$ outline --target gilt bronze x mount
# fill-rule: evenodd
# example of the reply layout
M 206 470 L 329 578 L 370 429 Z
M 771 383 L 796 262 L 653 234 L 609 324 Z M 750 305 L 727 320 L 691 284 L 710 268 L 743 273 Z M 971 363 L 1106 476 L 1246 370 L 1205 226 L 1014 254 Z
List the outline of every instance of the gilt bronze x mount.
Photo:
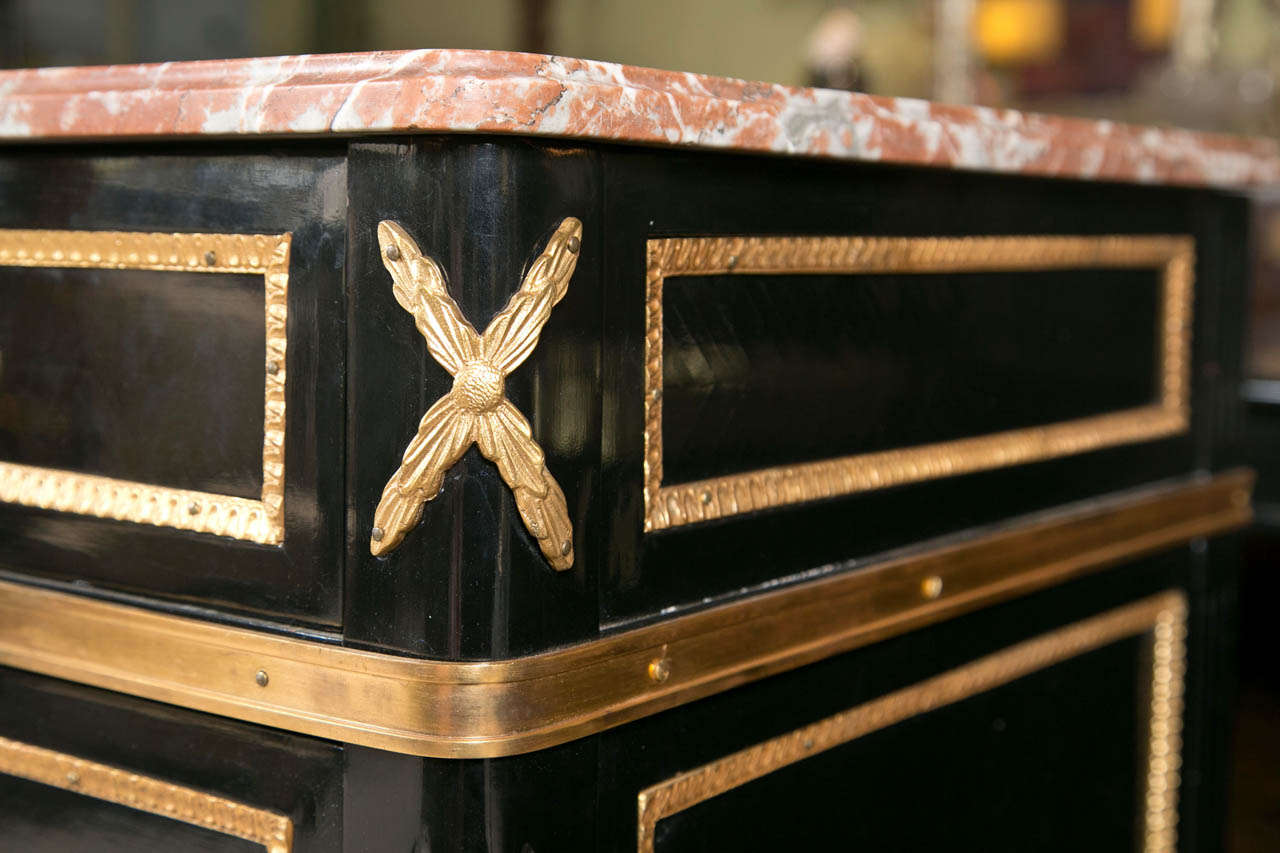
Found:
M 533 439 L 529 423 L 504 394 L 504 378 L 531 354 L 553 308 L 564 297 L 581 248 L 582 223 L 572 216 L 563 220 L 523 279 L 521 287 L 479 335 L 447 292 L 443 271 L 435 261 L 424 255 L 402 226 L 386 219 L 377 226 L 383 262 L 393 278 L 393 293 L 399 305 L 412 314 L 433 358 L 454 377 L 453 388 L 426 411 L 399 467 L 387 483 L 375 513 L 370 548 L 375 557 L 391 552 L 419 521 L 425 504 L 440 493 L 445 473 L 474 442 L 486 458 L 495 463 L 504 482 L 512 489 L 519 513 L 551 566 L 564 571 L 574 564 L 572 529 L 563 492 L 547 469 L 543 451 Z

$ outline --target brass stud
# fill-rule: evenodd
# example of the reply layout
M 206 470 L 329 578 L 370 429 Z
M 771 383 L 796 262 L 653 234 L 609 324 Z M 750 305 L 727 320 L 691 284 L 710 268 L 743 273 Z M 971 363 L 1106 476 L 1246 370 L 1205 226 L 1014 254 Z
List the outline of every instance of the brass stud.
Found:
M 277 375 L 280 370 L 280 365 L 276 360 L 267 361 L 266 368 L 267 373 L 271 375 Z
M 194 501 L 189 504 L 187 510 L 189 515 L 195 516 L 199 514 L 201 510 L 200 504 Z
M 387 259 L 394 262 L 399 261 L 401 257 L 401 253 L 398 247 L 394 244 L 386 247 L 384 254 Z
M 562 543 L 561 550 L 561 556 L 567 557 L 571 552 L 573 547 L 571 539 L 567 539 Z
M 384 536 L 384 531 L 379 527 L 373 527 L 371 533 L 371 537 L 373 541 L 381 541 Z
M 269 681 L 269 677 L 265 670 L 258 670 L 255 675 L 255 682 L 261 687 L 266 687 Z
M 738 265 L 739 259 L 737 255 L 731 255 L 728 259 L 727 265 L 727 269 L 731 271 L 735 269 Z
M 211 251 L 207 251 L 204 255 L 204 263 L 209 266 L 215 265 L 217 258 L 215 252 Z
M 66 774 L 66 779 L 67 783 L 74 786 L 79 784 L 81 781 L 81 777 L 79 773 L 75 771 L 68 771 Z
M 651 398 L 655 401 L 661 400 L 663 395 L 661 388 L 654 388 L 651 392 Z
M 921 584 L 921 590 L 923 595 L 929 599 L 935 599 L 939 597 L 943 590 L 943 581 L 941 577 L 934 575 L 924 579 Z
M 651 680 L 656 683 L 663 683 L 670 677 L 670 661 L 665 655 L 651 661 L 648 665 L 647 670 L 648 675 Z
M 701 492 L 700 497 L 701 502 L 705 505 L 709 505 L 712 500 L 712 494 L 710 490 L 705 490 Z

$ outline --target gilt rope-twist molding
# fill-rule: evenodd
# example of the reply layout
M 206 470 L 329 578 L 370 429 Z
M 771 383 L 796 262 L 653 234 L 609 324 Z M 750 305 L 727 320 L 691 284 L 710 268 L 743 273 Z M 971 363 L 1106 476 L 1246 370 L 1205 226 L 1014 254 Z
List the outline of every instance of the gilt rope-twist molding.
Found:
M 574 561 L 572 530 L 564 495 L 545 465 L 544 453 L 532 437 L 530 424 L 504 395 L 504 379 L 532 353 L 552 310 L 565 294 L 580 252 L 582 225 L 575 217 L 563 220 L 505 308 L 493 318 L 483 334 L 478 334 L 446 291 L 443 272 L 396 222 L 382 221 L 377 230 L 384 265 L 392 276 L 395 300 L 412 315 L 432 357 L 455 378 L 452 389 L 427 410 L 396 471 L 386 485 L 375 513 L 369 548 L 376 557 L 394 550 L 419 520 L 425 504 L 440 493 L 445 473 L 473 443 L 496 465 L 503 480 L 512 489 L 518 511 L 549 563 L 558 571 L 570 568 Z

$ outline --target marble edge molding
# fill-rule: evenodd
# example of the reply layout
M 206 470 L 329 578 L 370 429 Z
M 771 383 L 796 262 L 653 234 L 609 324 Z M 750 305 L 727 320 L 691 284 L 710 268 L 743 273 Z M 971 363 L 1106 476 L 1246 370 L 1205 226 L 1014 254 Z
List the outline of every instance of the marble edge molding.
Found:
M 156 137 L 475 132 L 767 153 L 1079 179 L 1242 188 L 1280 183 L 1280 145 L 1269 139 L 1228 136 L 818 89 L 800 88 L 553 56 L 479 50 L 421 50 L 76 68 L 23 69 L 0 72 L 0 140 L 21 141 Z

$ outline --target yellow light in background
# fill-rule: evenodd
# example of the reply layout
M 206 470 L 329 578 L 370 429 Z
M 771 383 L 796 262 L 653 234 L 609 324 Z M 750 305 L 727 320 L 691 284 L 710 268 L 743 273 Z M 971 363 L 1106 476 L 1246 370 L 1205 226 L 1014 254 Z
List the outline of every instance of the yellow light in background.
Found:
M 981 55 L 989 62 L 995 64 L 1022 64 L 1052 59 L 1062 47 L 1064 23 L 1064 11 L 1060 0 L 979 0 L 975 13 L 973 34 Z
M 1134 40 L 1141 48 L 1148 50 L 1158 50 L 1168 47 L 1172 41 L 1177 21 L 1179 4 L 1178 0 L 1132 0 L 1131 11 L 1131 27 Z

